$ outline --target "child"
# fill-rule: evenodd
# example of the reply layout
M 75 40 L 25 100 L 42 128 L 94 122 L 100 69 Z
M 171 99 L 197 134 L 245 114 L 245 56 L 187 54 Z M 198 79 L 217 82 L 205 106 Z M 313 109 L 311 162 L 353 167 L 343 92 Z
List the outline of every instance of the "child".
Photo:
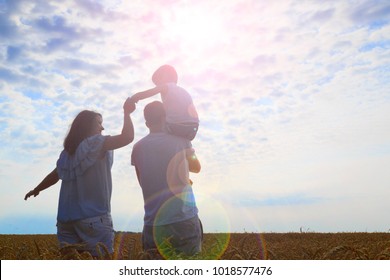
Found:
M 151 78 L 156 87 L 135 94 L 129 99 L 136 104 L 139 100 L 142 100 L 160 93 L 163 105 L 166 112 L 166 129 L 168 133 L 185 138 L 191 141 L 194 139 L 198 130 L 199 122 L 199 118 L 191 97 L 187 91 L 177 85 L 178 77 L 176 70 L 171 65 L 163 65 L 156 70 Z

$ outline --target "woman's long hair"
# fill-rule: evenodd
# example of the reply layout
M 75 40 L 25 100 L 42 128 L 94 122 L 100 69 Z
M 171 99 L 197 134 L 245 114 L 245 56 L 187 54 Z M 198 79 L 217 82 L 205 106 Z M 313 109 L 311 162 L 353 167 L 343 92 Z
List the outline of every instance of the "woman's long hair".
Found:
M 102 116 L 98 113 L 93 111 L 85 110 L 79 113 L 73 121 L 71 125 L 70 129 L 67 135 L 64 140 L 64 149 L 71 155 L 75 154 L 77 148 L 81 142 L 85 139 L 90 136 L 91 130 L 97 116 Z

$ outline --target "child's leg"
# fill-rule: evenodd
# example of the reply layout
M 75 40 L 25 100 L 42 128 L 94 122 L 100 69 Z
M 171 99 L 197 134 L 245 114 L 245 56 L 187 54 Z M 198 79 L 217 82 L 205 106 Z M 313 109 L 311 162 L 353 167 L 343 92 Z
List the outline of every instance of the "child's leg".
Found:
M 167 123 L 165 128 L 167 133 L 180 137 L 184 138 L 190 141 L 192 141 L 195 137 L 197 133 L 199 125 L 198 123 L 181 123 L 177 124 Z M 189 182 L 191 186 L 193 185 L 193 181 L 189 178 Z

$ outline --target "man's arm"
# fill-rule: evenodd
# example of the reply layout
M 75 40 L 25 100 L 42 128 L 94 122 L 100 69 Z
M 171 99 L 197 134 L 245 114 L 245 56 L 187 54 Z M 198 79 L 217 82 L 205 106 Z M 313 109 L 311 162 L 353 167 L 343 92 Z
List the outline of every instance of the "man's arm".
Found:
M 136 103 L 140 100 L 142 100 L 153 96 L 159 93 L 164 94 L 167 90 L 167 86 L 165 85 L 160 85 L 162 86 L 157 86 L 153 88 L 149 89 L 145 91 L 139 92 L 130 97 L 131 100 L 135 103 Z
M 46 189 L 57 183 L 59 180 L 58 174 L 56 168 L 46 176 L 38 186 L 26 194 L 24 200 L 27 200 L 30 196 L 34 195 L 35 198 L 40 192 L 41 191 Z
M 195 173 L 199 173 L 201 169 L 201 165 L 195 153 L 195 151 L 194 149 L 191 149 L 187 150 L 187 159 L 189 166 L 189 171 Z

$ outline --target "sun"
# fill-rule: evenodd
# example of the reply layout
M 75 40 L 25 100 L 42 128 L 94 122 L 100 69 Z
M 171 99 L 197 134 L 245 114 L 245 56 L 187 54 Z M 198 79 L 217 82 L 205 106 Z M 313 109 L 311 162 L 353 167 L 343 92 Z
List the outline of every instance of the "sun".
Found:
M 209 10 L 196 6 L 179 6 L 174 8 L 168 13 L 163 16 L 163 33 L 163 37 L 171 42 L 174 46 L 179 48 L 183 51 L 199 52 L 213 49 L 227 40 L 226 36 L 227 32 L 224 28 L 223 19 L 221 15 L 216 14 Z

